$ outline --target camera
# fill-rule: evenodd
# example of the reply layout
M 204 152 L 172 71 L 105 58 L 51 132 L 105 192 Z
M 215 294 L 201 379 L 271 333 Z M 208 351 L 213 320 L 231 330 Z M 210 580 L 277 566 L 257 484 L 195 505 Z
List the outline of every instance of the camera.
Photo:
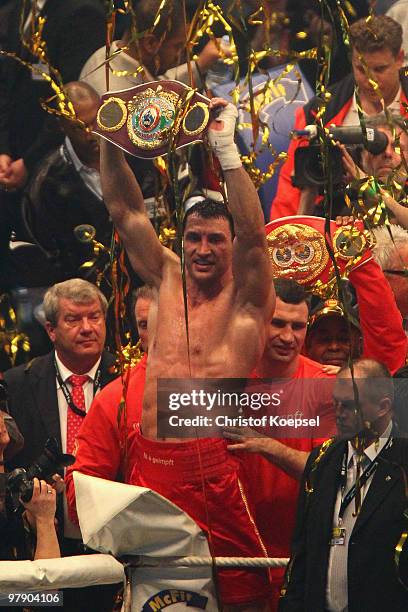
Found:
M 56 473 L 60 471 L 65 467 L 74 464 L 75 458 L 73 455 L 61 453 L 59 447 L 57 440 L 54 438 L 49 438 L 46 443 L 43 451 L 36 461 L 28 469 L 20 468 L 16 468 L 7 475 L 7 490 L 9 498 L 11 502 L 11 507 L 14 512 L 21 510 L 21 505 L 20 501 L 27 502 L 31 500 L 33 494 L 34 478 L 46 480 Z
M 315 142 L 306 147 L 299 147 L 295 153 L 295 167 L 294 176 L 292 180 L 293 185 L 301 189 L 308 186 L 313 186 L 322 187 L 330 174 L 334 186 L 342 185 L 344 174 L 341 151 L 333 145 L 329 145 L 327 149 L 328 169 L 324 168 L 321 144 Z
M 293 185 L 301 189 L 308 186 L 321 187 L 327 180 L 328 176 L 331 176 L 333 186 L 340 186 L 344 181 L 344 174 L 341 150 L 332 143 L 336 141 L 354 148 L 363 147 L 375 156 L 382 153 L 388 145 L 388 139 L 385 133 L 373 128 L 368 128 L 364 130 L 359 126 L 342 127 L 330 126 L 327 130 L 327 167 L 325 168 L 322 152 L 323 148 L 318 138 L 317 127 L 313 125 L 308 125 L 302 130 L 293 130 L 292 137 L 298 138 L 307 138 L 310 142 L 309 146 L 299 146 L 295 152 Z

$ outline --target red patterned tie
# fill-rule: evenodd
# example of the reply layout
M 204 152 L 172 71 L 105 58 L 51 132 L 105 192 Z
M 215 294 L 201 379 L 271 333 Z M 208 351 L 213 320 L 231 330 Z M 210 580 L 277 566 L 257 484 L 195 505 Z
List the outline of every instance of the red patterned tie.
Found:
M 90 378 L 86 375 L 72 375 L 67 379 L 72 387 L 71 395 L 73 402 L 77 408 L 85 412 L 85 399 L 83 386 Z M 74 449 L 76 437 L 80 427 L 83 421 L 83 417 L 80 416 L 68 407 L 67 422 L 67 439 L 66 452 L 71 455 Z

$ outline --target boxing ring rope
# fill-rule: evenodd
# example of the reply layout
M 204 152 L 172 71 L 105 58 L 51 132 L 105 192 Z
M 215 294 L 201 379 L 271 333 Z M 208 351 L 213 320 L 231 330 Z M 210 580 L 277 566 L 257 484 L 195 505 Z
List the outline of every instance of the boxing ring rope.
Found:
M 171 557 L 157 558 L 140 555 L 136 556 L 121 558 L 125 563 L 132 567 L 199 567 L 212 566 L 228 568 L 229 567 L 268 567 L 275 568 L 284 567 L 290 562 L 288 558 L 245 557 L 212 557 L 208 556 L 198 557 L 193 556 L 172 558 Z
M 14 589 L 33 590 L 46 590 L 64 588 L 79 588 L 99 584 L 112 584 L 122 581 L 124 576 L 123 564 L 112 556 L 107 554 L 97 554 L 68 557 L 57 559 L 48 559 L 33 561 L 0 561 L 0 592 L 6 592 Z M 214 565 L 218 567 L 285 567 L 289 559 L 279 558 L 211 557 L 207 556 L 199 557 L 192 556 L 186 557 L 149 557 L 145 555 L 126 556 L 122 561 L 129 567 L 201 567 Z

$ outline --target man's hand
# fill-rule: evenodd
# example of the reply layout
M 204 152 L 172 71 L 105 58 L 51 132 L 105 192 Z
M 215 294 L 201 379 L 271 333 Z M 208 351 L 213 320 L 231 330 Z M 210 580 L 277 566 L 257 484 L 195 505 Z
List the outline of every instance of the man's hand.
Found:
M 35 529 L 37 540 L 34 559 L 43 559 L 60 557 L 60 550 L 57 536 L 55 528 L 56 492 L 54 488 L 45 481 L 35 478 L 34 483 L 32 499 L 28 502 L 23 504 L 26 509 L 26 517 L 31 526 Z
M 52 478 L 53 482 L 51 486 L 54 488 L 57 494 L 63 493 L 65 490 L 65 484 L 64 479 L 60 476 L 61 475 L 57 473 L 52 476 Z
M 27 178 L 27 171 L 23 159 L 17 159 L 19 160 L 12 161 L 8 167 L 3 177 L 0 174 L 0 181 L 5 190 L 19 189 L 23 187 L 26 182 Z
M 228 439 L 233 441 L 233 444 L 228 444 L 227 448 L 232 451 L 241 450 L 253 453 L 260 453 L 263 449 L 262 441 L 266 436 L 254 429 L 247 427 L 228 427 L 223 430 L 223 436 Z
M 1 180 L 2 182 L 3 178 L 8 178 L 10 173 L 10 166 L 12 162 L 12 158 L 8 155 L 4 154 L 0 154 L 0 182 Z
M 337 143 L 337 145 L 341 151 L 343 164 L 346 175 L 347 180 L 350 181 L 363 179 L 367 177 L 366 173 L 356 164 L 349 153 L 346 148 L 343 144 Z
M 338 215 L 340 216 L 337 216 L 335 221 L 337 226 L 342 226 L 353 225 L 354 223 L 354 216 L 350 215 L 346 215 L 344 216 Z
M 301 193 L 297 215 L 314 215 L 315 211 L 316 201 L 319 194 L 317 186 L 308 185 L 301 189 Z
M 242 166 L 238 150 L 234 140 L 235 129 L 238 112 L 235 106 L 220 98 L 213 98 L 210 103 L 210 110 L 222 109 L 218 116 L 210 122 L 208 132 L 208 140 L 224 171 L 236 169 Z
M 246 451 L 252 453 L 259 453 L 267 460 L 282 469 L 291 476 L 297 479 L 301 478 L 307 459 L 309 453 L 292 448 L 288 446 L 276 439 L 265 435 L 252 428 L 246 428 L 228 427 L 223 432 L 224 437 L 234 441 L 234 444 L 227 445 L 227 449 L 231 451 Z
M 340 369 L 340 366 L 330 365 L 322 365 L 322 371 L 327 374 L 332 375 L 337 375 Z
M 204 47 L 202 51 L 198 55 L 196 62 L 200 71 L 205 73 L 213 64 L 221 58 L 220 46 L 220 42 L 218 40 L 218 45 L 214 40 L 210 40 Z M 223 50 L 223 56 L 229 57 L 232 53 L 225 53 Z
M 27 519 L 32 527 L 36 527 L 39 522 L 48 522 L 53 526 L 56 509 L 56 492 L 54 488 L 45 481 L 34 477 L 33 494 L 31 500 L 23 504 L 27 512 Z
M 10 441 L 10 438 L 7 430 L 2 412 L 0 410 L 0 461 L 3 461 L 4 457 L 4 452 Z

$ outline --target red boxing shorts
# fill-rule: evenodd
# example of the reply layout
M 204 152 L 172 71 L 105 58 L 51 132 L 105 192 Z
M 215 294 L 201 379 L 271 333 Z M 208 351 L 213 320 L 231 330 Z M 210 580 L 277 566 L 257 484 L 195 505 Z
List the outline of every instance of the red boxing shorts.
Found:
M 221 439 L 205 439 L 183 442 L 169 443 L 146 439 L 138 432 L 135 442 L 135 462 L 130 480 L 131 484 L 147 487 L 157 492 L 178 506 L 192 518 L 207 535 L 212 556 L 266 557 L 267 553 L 254 522 L 252 513 L 239 476 L 240 472 L 240 461 L 227 450 L 225 441 Z M 245 604 L 269 599 L 271 592 L 268 569 L 237 568 L 217 569 L 218 586 L 222 604 Z

